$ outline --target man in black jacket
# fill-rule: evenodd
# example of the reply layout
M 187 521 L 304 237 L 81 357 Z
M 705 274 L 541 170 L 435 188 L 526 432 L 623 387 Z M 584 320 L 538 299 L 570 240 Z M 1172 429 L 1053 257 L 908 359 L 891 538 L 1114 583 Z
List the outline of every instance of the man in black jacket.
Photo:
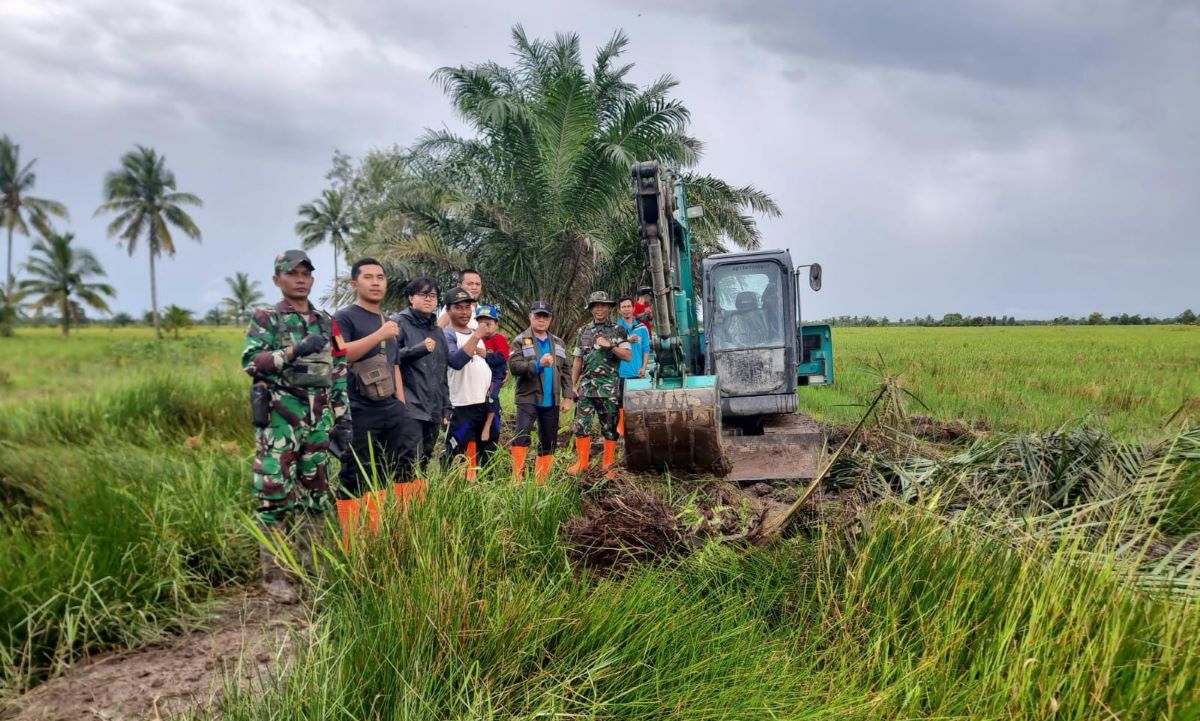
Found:
M 438 435 L 449 408 L 448 368 L 461 369 L 470 358 L 460 350 L 449 354 L 443 331 L 437 326 L 436 313 L 440 288 L 434 279 L 424 277 L 411 281 L 405 291 L 411 306 L 399 314 L 398 357 L 403 389 L 400 413 L 402 440 L 400 454 L 402 476 L 408 481 L 424 470 L 435 449 Z

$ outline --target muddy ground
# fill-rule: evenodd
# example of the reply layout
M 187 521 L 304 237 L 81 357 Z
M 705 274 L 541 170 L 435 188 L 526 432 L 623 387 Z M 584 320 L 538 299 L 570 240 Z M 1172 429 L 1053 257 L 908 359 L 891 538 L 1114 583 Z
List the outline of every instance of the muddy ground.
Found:
M 302 605 L 280 606 L 253 591 L 218 600 L 203 629 L 149 647 L 98 656 L 69 670 L 65 675 L 45 683 L 0 710 L 0 718 L 27 721 L 65 721 L 107 719 L 164 719 L 179 716 L 197 708 L 214 708 L 222 698 L 228 679 L 245 688 L 287 671 L 296 637 L 308 629 L 308 609 Z

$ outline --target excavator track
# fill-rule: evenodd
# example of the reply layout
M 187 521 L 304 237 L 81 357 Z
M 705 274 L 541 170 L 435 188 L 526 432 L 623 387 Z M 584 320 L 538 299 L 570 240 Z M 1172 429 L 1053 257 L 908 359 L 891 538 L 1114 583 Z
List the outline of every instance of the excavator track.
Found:
M 826 438 L 821 426 L 809 416 L 792 413 L 765 418 L 761 435 L 741 435 L 733 428 L 726 428 L 723 451 L 731 467 L 726 480 L 742 483 L 767 481 L 812 479 L 816 476 L 821 456 L 824 450 Z

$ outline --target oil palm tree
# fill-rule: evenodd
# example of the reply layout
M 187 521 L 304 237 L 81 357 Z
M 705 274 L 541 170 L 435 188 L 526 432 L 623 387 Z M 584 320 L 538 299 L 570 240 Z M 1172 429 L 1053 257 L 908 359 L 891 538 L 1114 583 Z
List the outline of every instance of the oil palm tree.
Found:
M 110 237 L 121 237 L 131 257 L 137 248 L 139 240 L 144 238 L 149 251 L 152 315 L 156 336 L 162 337 L 158 312 L 155 261 L 163 252 L 172 257 L 176 251 L 171 227 L 198 241 L 202 238 L 200 230 L 190 215 L 183 209 L 183 205 L 202 205 L 201 199 L 194 194 L 177 191 L 175 174 L 165 166 L 165 158 L 149 147 L 139 145 L 121 157 L 121 169 L 108 173 L 104 182 L 105 201 L 95 213 L 117 213 L 106 229 Z
M 633 290 L 641 279 L 639 239 L 632 198 L 631 164 L 651 159 L 681 172 L 689 183 L 689 203 L 705 207 L 704 219 L 695 226 L 699 255 L 724 249 L 726 241 L 743 248 L 755 248 L 761 239 L 753 213 L 776 215 L 780 212 L 769 196 L 750 186 L 739 187 L 693 171 L 703 145 L 686 133 L 691 114 L 680 101 L 669 96 L 677 81 L 667 75 L 642 88 L 627 79 L 633 65 L 619 62 L 629 40 L 618 32 L 600 49 L 590 67 L 584 67 L 577 35 L 560 35 L 552 41 L 530 40 L 519 26 L 513 30 L 514 67 L 491 64 L 442 68 L 436 74 L 456 110 L 475 132 L 469 138 L 442 131 L 430 133 L 389 165 L 378 155 L 362 165 L 367 189 L 356 189 L 355 197 L 374 199 L 371 207 L 355 209 L 362 222 L 362 249 L 388 263 L 401 278 L 428 271 L 444 276 L 452 269 L 468 265 L 482 270 L 489 299 L 501 305 L 511 323 L 521 323 L 531 298 L 545 297 L 558 311 L 564 332 L 578 324 L 585 316 L 584 299 L 593 289 Z M 381 167 L 391 168 L 382 178 L 366 174 Z
M 226 277 L 225 280 L 230 289 L 230 295 L 223 299 L 222 303 L 239 322 L 247 322 L 251 310 L 263 300 L 263 294 L 258 290 L 259 282 L 250 280 L 247 273 L 239 272 L 233 277 Z
M 24 268 L 31 277 L 20 284 L 21 292 L 36 299 L 33 304 L 36 309 L 54 308 L 60 312 L 63 338 L 68 336 L 72 317 L 81 314 L 75 311 L 85 305 L 100 312 L 110 312 L 105 297 L 114 298 L 116 294 L 112 286 L 105 283 L 89 282 L 90 278 L 102 277 L 106 274 L 99 262 L 90 251 L 73 247 L 74 234 L 50 234 L 35 243 L 31 257 Z
M 193 324 L 192 311 L 188 309 L 173 304 L 166 306 L 163 318 L 163 326 L 165 330 L 172 332 L 175 339 L 178 340 L 182 329 L 189 327 Z
M 336 188 L 324 189 L 320 198 L 300 206 L 298 212 L 301 219 L 295 224 L 295 231 L 299 237 L 305 250 L 311 250 L 327 242 L 332 246 L 334 253 L 334 283 L 335 295 L 339 274 L 339 258 L 346 254 L 350 238 L 353 232 L 352 217 L 343 190 Z
M 36 174 L 32 171 L 37 159 L 31 160 L 22 167 L 20 159 L 20 146 L 5 135 L 0 137 L 0 224 L 5 228 L 7 235 L 7 256 L 4 291 L 6 295 L 15 292 L 13 269 L 13 236 L 15 232 L 29 237 L 31 225 L 42 234 L 52 234 L 50 215 L 65 219 L 69 216 L 66 207 L 58 202 L 28 195 L 36 183 Z M 11 321 L 8 313 L 0 313 L 0 327 L 7 335 Z M 16 305 L 15 300 L 5 302 L 4 307 L 10 309 Z

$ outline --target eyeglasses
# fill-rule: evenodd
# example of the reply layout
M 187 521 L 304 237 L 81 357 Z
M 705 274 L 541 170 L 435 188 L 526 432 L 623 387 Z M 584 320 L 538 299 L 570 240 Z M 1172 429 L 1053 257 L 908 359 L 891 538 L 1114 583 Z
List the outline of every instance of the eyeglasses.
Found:
M 432 291 L 430 292 L 423 292 L 413 294 L 417 297 L 427 299 L 436 299 L 438 294 Z

